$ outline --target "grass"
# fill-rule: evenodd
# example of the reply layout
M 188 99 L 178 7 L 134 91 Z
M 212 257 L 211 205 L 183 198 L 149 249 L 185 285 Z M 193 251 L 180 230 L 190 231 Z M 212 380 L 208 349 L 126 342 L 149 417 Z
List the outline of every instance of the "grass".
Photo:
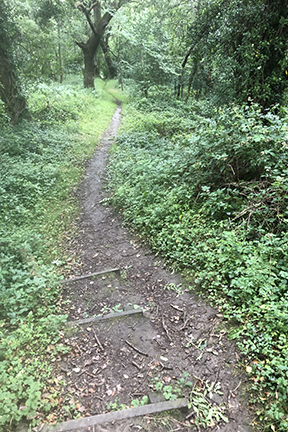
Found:
M 79 213 L 75 191 L 84 174 L 84 162 L 91 157 L 100 138 L 108 126 L 116 106 L 113 97 L 104 89 L 105 83 L 96 79 L 95 91 L 83 90 L 80 83 L 75 84 L 75 77 L 61 86 L 55 83 L 31 84 L 29 90 L 29 106 L 34 122 L 23 122 L 16 127 L 11 127 L 3 120 L 0 140 L 1 158 L 0 198 L 2 205 L 0 216 L 0 416 L 0 427 L 7 431 L 12 430 L 21 419 L 27 419 L 34 424 L 41 420 L 53 421 L 56 417 L 77 415 L 74 407 L 59 401 L 57 395 L 62 385 L 61 380 L 56 379 L 53 372 L 53 362 L 67 351 L 63 344 L 61 327 L 67 316 L 61 315 L 61 292 L 57 283 L 62 271 L 71 264 L 65 252 L 65 246 L 76 230 L 75 220 Z

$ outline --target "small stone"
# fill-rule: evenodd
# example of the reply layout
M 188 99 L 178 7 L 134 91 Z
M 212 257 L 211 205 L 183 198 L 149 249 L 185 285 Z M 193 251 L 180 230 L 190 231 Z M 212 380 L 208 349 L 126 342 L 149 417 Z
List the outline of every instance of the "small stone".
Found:
M 222 399 L 221 398 L 217 393 L 214 393 L 211 398 L 211 400 L 217 404 L 218 405 L 220 405 L 222 403 Z

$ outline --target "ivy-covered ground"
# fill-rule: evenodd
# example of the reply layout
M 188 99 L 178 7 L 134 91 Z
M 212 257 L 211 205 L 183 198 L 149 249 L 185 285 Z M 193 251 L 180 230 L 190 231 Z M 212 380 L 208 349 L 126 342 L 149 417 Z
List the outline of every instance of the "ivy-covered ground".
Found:
M 136 99 L 127 107 L 122 131 L 112 149 L 109 171 L 111 201 L 122 213 L 126 221 L 175 269 L 179 270 L 194 282 L 195 288 L 219 307 L 230 325 L 230 338 L 235 339 L 244 357 L 243 366 L 251 380 L 251 395 L 250 402 L 256 414 L 255 427 L 261 430 L 288 431 L 288 350 L 287 235 L 288 161 L 287 140 L 288 124 L 284 112 L 279 116 L 270 111 L 263 114 L 257 105 L 243 106 L 232 105 L 217 109 L 207 102 L 192 101 L 187 104 L 175 100 L 171 94 L 154 95 L 150 98 Z
M 0 360 L 0 429 L 7 431 L 14 427 L 22 417 L 39 421 L 38 412 L 45 416 L 59 403 L 57 396 L 62 385 L 52 376 L 53 362 L 66 349 L 62 343 L 61 323 L 67 318 L 61 314 L 58 282 L 61 271 L 73 264 L 63 253 L 63 245 L 74 232 L 74 221 L 78 211 L 77 201 L 72 189 L 79 183 L 84 171 L 83 163 L 93 152 L 100 136 L 108 126 L 115 107 L 112 97 L 103 89 L 105 82 L 97 80 L 95 91 L 82 90 L 76 83 L 62 85 L 39 82 L 29 88 L 29 108 L 34 120 L 10 127 L 4 114 L 0 112 L 1 127 L 0 150 L 1 154 L 0 165 Z M 45 388 L 51 389 L 52 395 L 48 401 L 43 395 Z

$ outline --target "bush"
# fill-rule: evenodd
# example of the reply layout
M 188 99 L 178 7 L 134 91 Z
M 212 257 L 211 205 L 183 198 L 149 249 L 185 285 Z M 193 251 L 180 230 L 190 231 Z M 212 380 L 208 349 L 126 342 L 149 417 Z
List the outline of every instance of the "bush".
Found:
M 137 229 L 157 253 L 161 253 L 172 266 L 183 271 L 193 279 L 200 290 L 212 299 L 233 326 L 230 334 L 237 342 L 245 357 L 253 378 L 253 391 L 260 407 L 258 413 L 267 426 L 277 424 L 281 431 L 287 430 L 287 397 L 288 371 L 287 367 L 288 313 L 287 278 L 288 274 L 287 237 L 287 157 L 287 120 L 268 112 L 264 115 L 257 105 L 241 107 L 234 105 L 208 113 L 206 108 L 196 114 L 192 104 L 182 107 L 178 105 L 173 118 L 173 109 L 162 111 L 160 101 L 156 109 L 149 101 L 139 100 L 135 116 L 135 106 L 127 110 L 127 117 L 124 121 L 124 129 L 110 158 L 109 176 L 111 187 L 111 201 L 123 214 L 125 219 Z M 159 123 L 168 125 L 164 131 L 159 129 Z M 259 400 L 259 390 L 263 396 Z

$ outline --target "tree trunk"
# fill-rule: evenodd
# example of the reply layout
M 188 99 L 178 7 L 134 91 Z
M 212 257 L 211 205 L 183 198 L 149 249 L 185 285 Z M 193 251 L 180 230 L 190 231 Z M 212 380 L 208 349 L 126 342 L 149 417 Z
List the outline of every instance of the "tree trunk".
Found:
M 111 58 L 109 50 L 108 41 L 106 40 L 101 39 L 100 43 L 105 59 L 108 68 L 109 74 L 109 78 L 115 78 L 115 77 L 117 74 L 117 69 Z
M 62 51 L 61 36 L 61 32 L 60 23 L 58 23 L 58 57 L 59 61 L 60 79 L 60 83 L 63 83 L 63 68 Z
M 11 50 L 12 52 L 10 31 L 13 26 L 13 23 L 7 13 L 6 9 L 6 5 L 4 2 L 0 2 L 0 97 L 4 104 L 5 109 L 11 120 L 11 124 L 16 124 L 23 115 L 29 116 L 25 97 L 21 93 L 19 84 L 12 61 Z
M 87 42 L 88 43 L 81 43 L 75 42 L 82 50 L 84 57 L 84 88 L 94 88 L 95 65 L 95 54 L 98 48 L 100 43 L 101 37 L 93 33 Z
M 87 10 L 83 3 L 79 4 L 78 8 L 83 12 L 92 31 L 92 34 L 86 43 L 80 42 L 81 43 L 75 42 L 82 50 L 84 57 L 84 88 L 94 88 L 94 80 L 95 66 L 94 59 L 102 37 L 103 37 L 106 28 L 113 16 L 110 12 L 106 12 L 102 17 L 101 10 L 101 4 L 99 0 L 88 9 Z M 92 10 L 94 17 L 94 21 L 93 23 L 90 14 Z
M 28 118 L 28 110 L 26 101 L 25 97 L 21 95 L 15 74 L 11 63 L 9 58 L 0 50 L 0 96 L 4 104 L 6 111 L 10 118 L 11 123 L 16 124 L 25 114 Z

